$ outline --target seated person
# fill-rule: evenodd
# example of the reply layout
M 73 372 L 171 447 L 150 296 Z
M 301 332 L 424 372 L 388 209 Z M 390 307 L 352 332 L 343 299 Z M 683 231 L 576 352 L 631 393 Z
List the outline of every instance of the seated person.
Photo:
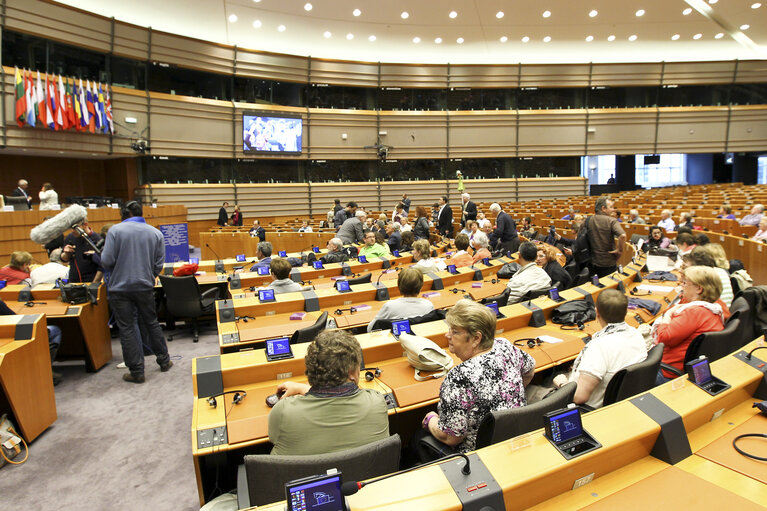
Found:
M 388 250 L 381 244 L 377 243 L 376 237 L 376 233 L 372 231 L 367 231 L 364 236 L 364 246 L 360 248 L 359 253 L 360 256 L 366 256 L 368 259 L 382 257 L 389 255 Z
M 401 226 L 399 222 L 389 222 L 385 227 L 387 238 L 386 242 L 391 252 L 397 250 L 401 250 L 402 244 L 402 235 L 400 231 Z
M 723 205 L 719 210 L 716 218 L 730 219 L 735 221 L 736 217 L 732 212 L 732 208 L 728 205 Z
M 720 331 L 724 328 L 725 317 L 730 314 L 718 300 L 722 290 L 721 280 L 714 269 L 706 266 L 692 266 L 683 270 L 680 282 L 682 288 L 681 301 L 667 310 L 653 325 L 651 333 L 654 344 L 662 343 L 665 345 L 662 362 L 684 372 L 683 361 L 689 344 L 701 333 Z M 677 377 L 672 373 L 662 370 L 658 374 L 657 383 L 660 384 Z
M 756 241 L 762 241 L 767 240 L 767 217 L 763 217 L 760 221 L 758 225 L 758 230 L 752 239 Z
M 301 226 L 298 230 L 298 232 L 309 232 L 309 233 L 313 232 L 313 228 L 309 225 L 307 220 L 303 220 Z
M 454 243 L 457 250 L 445 264 L 454 264 L 457 268 L 471 266 L 473 263 L 473 257 L 466 251 L 469 247 L 469 237 L 465 234 L 458 234 L 455 239 Z
M 473 239 L 476 234 L 480 232 L 478 223 L 474 220 L 470 220 L 466 222 L 466 227 L 469 232 L 467 233 L 469 240 L 470 247 L 474 248 L 473 247 Z
M 407 217 L 403 217 L 401 222 L 401 227 L 400 231 L 401 233 L 410 232 L 412 231 L 412 226 L 409 222 Z
M 551 285 L 551 279 L 547 273 L 541 268 L 536 265 L 537 249 L 534 243 L 528 241 L 521 244 L 519 248 L 519 265 L 522 267 L 512 276 L 507 285 L 509 292 L 508 304 L 520 302 L 528 292 L 548 289 Z
M 378 319 L 405 319 L 422 316 L 434 310 L 433 304 L 430 300 L 418 297 L 423 285 L 423 276 L 420 270 L 410 266 L 410 268 L 404 268 L 398 275 L 397 285 L 402 297 L 391 300 L 385 302 L 372 321 L 368 324 L 367 331 L 370 332 Z
M 718 266 L 710 248 L 710 244 L 703 247 L 696 247 L 688 254 L 689 258 L 683 256 L 683 260 L 689 261 L 689 266 L 706 266 L 714 269 L 720 280 L 722 287 L 719 298 L 724 306 L 730 308 L 734 295 L 728 271 Z
M 411 230 L 407 231 L 401 231 L 402 239 L 402 244 L 400 248 L 400 252 L 412 252 L 413 248 L 413 244 L 415 243 L 415 237 L 413 232 Z
M 760 222 L 763 217 L 764 210 L 764 206 L 761 204 L 757 204 L 752 207 L 750 214 L 743 217 L 739 222 L 740 226 L 751 225 L 757 226 Z
M 292 267 L 290 263 L 287 259 L 277 257 L 272 259 L 270 263 L 270 270 L 274 279 L 267 287 L 275 290 L 275 294 L 279 294 L 293 292 L 299 292 L 303 289 L 301 285 L 290 278 L 289 277 Z
M 56 355 L 61 343 L 62 337 L 62 331 L 60 327 L 53 325 L 47 325 L 49 349 L 51 365 L 55 361 Z M 0 300 L 0 315 L 16 315 L 5 303 L 1 298 Z M 63 377 L 61 373 L 52 370 L 53 384 L 58 385 L 61 381 Z
M 450 351 L 463 361 L 448 372 L 440 388 L 440 397 L 436 413 L 430 411 L 421 422 L 426 432 L 416 432 L 416 438 L 430 434 L 443 443 L 454 447 L 462 453 L 476 448 L 476 437 L 480 422 L 485 415 L 493 411 L 520 407 L 526 404 L 525 388 L 534 376 L 535 362 L 532 357 L 503 338 L 494 338 L 496 327 L 496 317 L 489 308 L 467 299 L 461 299 L 447 314 L 446 321 L 449 327 L 446 335 Z
M 258 262 L 251 267 L 250 272 L 256 272 L 258 267 L 269 267 L 271 263 L 272 243 L 263 241 L 257 244 L 257 248 L 256 255 Z
M 665 232 L 674 232 L 676 227 L 673 220 L 670 215 L 672 215 L 671 210 L 667 209 L 661 212 L 661 219 L 657 225 L 663 228 Z
M 328 252 L 318 259 L 324 264 L 333 263 L 339 263 L 348 261 L 349 257 L 342 251 L 343 247 L 343 241 L 336 237 L 328 241 L 327 246 Z
M 675 268 L 677 269 L 681 268 L 682 262 L 682 256 L 689 254 L 696 246 L 694 236 L 689 233 L 683 232 L 678 234 L 675 240 L 675 244 L 679 250 L 677 254 L 677 259 L 675 264 Z
M 572 220 L 576 213 L 574 208 L 573 207 L 569 207 L 571 208 L 568 208 L 568 214 L 562 217 L 562 220 L 566 220 L 568 221 Z
M 477 222 L 480 230 L 490 229 L 492 224 L 490 220 L 486 218 L 485 214 L 481 212 L 478 213 Z
M 693 215 L 688 212 L 683 212 L 680 214 L 678 228 L 683 226 L 693 230 Z
M 658 226 L 652 226 L 650 229 L 648 239 L 642 246 L 642 251 L 646 252 L 654 251 L 658 249 L 665 249 L 669 247 L 672 242 L 664 236 L 663 229 Z
M 362 350 L 357 340 L 350 334 L 342 330 L 324 330 L 308 346 L 305 361 L 308 384 L 288 381 L 279 384 L 277 390 L 286 392 L 268 415 L 268 438 L 274 446 L 271 453 L 282 455 L 306 455 L 330 453 L 361 446 L 389 437 L 389 427 L 386 403 L 382 394 L 374 390 L 358 388 Z
M 69 271 L 68 265 L 62 263 L 61 258 L 62 248 L 57 248 L 52 251 L 49 256 L 50 262 L 46 264 L 33 269 L 30 274 L 31 284 L 33 286 L 44 283 L 50 284 L 55 283 L 57 279 L 68 279 Z
M 10 263 L 0 269 L 0 280 L 5 280 L 8 285 L 16 284 L 31 285 L 30 270 L 30 266 L 33 261 L 31 254 L 25 251 L 16 251 L 11 254 Z
M 629 223 L 634 224 L 646 224 L 646 222 L 643 218 L 639 216 L 639 213 L 637 209 L 631 209 L 629 215 Z
M 538 245 L 537 252 L 536 264 L 543 269 L 550 277 L 552 284 L 559 282 L 558 290 L 562 290 L 570 288 L 572 284 L 572 278 L 568 272 L 561 266 L 557 259 L 557 250 L 553 247 L 549 245 Z
M 535 228 L 532 224 L 532 220 L 529 216 L 523 218 L 521 224 L 519 228 L 519 234 L 523 236 L 529 240 L 532 239 L 536 232 Z
M 478 232 L 474 237 L 473 241 L 474 243 L 474 253 L 472 257 L 472 265 L 483 259 L 491 257 L 491 253 L 489 249 L 489 240 L 486 234 L 482 232 Z
M 265 241 L 265 230 L 260 224 L 259 220 L 254 220 L 251 228 L 249 232 L 250 237 L 258 237 L 261 242 Z
M 596 305 L 597 320 L 602 329 L 592 335 L 592 339 L 581 351 L 574 363 L 570 376 L 560 375 L 554 378 L 554 385 L 558 388 L 569 382 L 576 382 L 577 386 L 573 402 L 577 404 L 585 404 L 592 408 L 597 408 L 602 406 L 606 388 L 615 373 L 628 366 L 645 360 L 647 356 L 646 344 L 642 335 L 637 329 L 626 324 L 625 319 L 628 308 L 628 299 L 623 293 L 615 289 L 606 289 L 599 294 Z
M 441 258 L 431 258 L 431 248 L 428 241 L 424 239 L 415 240 L 413 247 L 413 260 L 417 262 L 413 267 L 417 268 L 424 273 L 439 271 L 442 271 L 446 269 L 446 265 Z

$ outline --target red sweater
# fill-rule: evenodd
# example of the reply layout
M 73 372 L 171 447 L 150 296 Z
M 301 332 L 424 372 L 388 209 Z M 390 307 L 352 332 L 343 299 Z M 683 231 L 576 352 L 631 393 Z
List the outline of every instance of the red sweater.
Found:
M 9 266 L 5 266 L 0 269 L 0 280 L 6 280 L 8 285 L 22 283 L 25 279 L 29 279 L 30 274 L 13 268 Z
M 662 362 L 670 365 L 683 372 L 683 364 L 686 351 L 692 340 L 700 334 L 713 331 L 721 331 L 724 327 L 719 315 L 713 313 L 703 306 L 693 306 L 686 309 L 668 323 L 658 325 L 656 330 L 657 342 L 665 345 Z M 668 378 L 673 378 L 677 376 L 663 370 L 664 375 Z M 724 317 L 729 315 L 727 308 L 723 306 Z

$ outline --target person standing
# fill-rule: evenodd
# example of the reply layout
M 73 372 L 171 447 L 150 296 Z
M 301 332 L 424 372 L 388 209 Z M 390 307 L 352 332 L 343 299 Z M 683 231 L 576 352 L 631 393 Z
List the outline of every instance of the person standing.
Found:
M 477 217 L 477 207 L 475 203 L 470 200 L 470 195 L 467 193 L 462 193 L 462 211 L 461 226 L 465 227 L 468 221 L 476 221 Z
M 40 200 L 39 210 L 50 210 L 55 209 L 55 206 L 58 206 L 58 194 L 53 188 L 52 184 L 46 181 L 43 185 L 38 195 Z
M 438 203 L 439 209 L 437 215 L 437 230 L 440 235 L 450 238 L 453 238 L 453 218 L 452 209 L 448 206 L 448 197 L 443 195 L 439 199 Z
M 403 194 L 401 202 L 403 206 L 403 209 L 407 215 L 409 212 L 411 204 L 411 200 L 412 199 L 408 198 L 407 194 Z
M 73 230 L 64 240 L 64 245 L 61 257 L 62 261 L 69 264 L 69 283 L 75 283 L 92 282 L 99 269 L 97 264 L 92 261 L 93 247 L 85 240 L 77 230 Z M 87 222 L 83 222 L 79 227 L 87 236 L 94 245 L 98 245 L 102 238 L 90 228 Z
M 492 203 L 489 209 L 492 213 L 496 214 L 496 225 L 494 230 L 489 236 L 490 246 L 494 249 L 500 249 L 512 253 L 517 251 L 520 245 L 520 242 L 516 227 L 516 223 L 508 214 L 503 211 L 498 203 Z
M 458 181 L 458 185 L 457 189 L 459 193 L 463 194 L 465 190 L 465 186 L 464 186 L 462 173 L 459 169 L 456 172 L 456 177 Z
M 243 217 L 239 207 L 239 205 L 235 205 L 233 213 L 231 217 L 231 225 L 234 226 L 242 226 L 243 224 Z
M 614 209 L 614 202 L 606 197 L 600 197 L 595 203 L 595 215 L 586 220 L 588 224 L 588 235 L 591 248 L 593 270 L 600 278 L 617 271 L 617 264 L 625 246 L 626 234 L 617 219 L 611 216 Z
M 140 326 L 147 333 L 149 346 L 156 356 L 156 360 L 162 372 L 168 371 L 172 366 L 165 339 L 157 318 L 153 290 L 156 278 L 162 270 L 164 262 L 164 240 L 160 231 L 144 222 L 142 205 L 133 200 L 123 207 L 121 214 L 123 221 L 109 229 L 101 257 L 101 263 L 107 271 L 111 271 L 109 284 L 108 297 L 119 331 L 124 361 L 130 372 L 123 375 L 123 381 L 134 383 L 145 383 L 144 358 L 141 339 L 137 334 L 135 323 L 137 318 Z
M 221 209 L 220 207 L 217 223 L 217 225 L 221 226 L 225 226 L 227 225 L 228 215 L 226 208 L 229 206 L 229 202 L 223 202 Z
M 17 188 L 12 191 L 11 196 L 20 197 L 25 197 L 27 202 L 28 208 L 31 209 L 32 200 L 27 191 L 28 185 L 28 181 L 24 179 L 20 179 L 17 184 Z

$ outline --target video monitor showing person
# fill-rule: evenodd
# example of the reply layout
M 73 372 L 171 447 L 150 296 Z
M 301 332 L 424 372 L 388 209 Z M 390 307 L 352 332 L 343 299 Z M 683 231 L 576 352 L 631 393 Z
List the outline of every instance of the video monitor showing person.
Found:
M 302 135 L 303 123 L 301 117 L 280 116 L 264 113 L 260 114 L 250 113 L 243 113 L 243 151 L 247 153 L 301 154 L 302 148 Z

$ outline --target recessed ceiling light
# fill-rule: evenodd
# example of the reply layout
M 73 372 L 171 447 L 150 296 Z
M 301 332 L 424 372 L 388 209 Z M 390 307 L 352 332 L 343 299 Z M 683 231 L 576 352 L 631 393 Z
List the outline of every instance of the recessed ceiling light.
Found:
M 459 44 L 463 44 L 465 40 L 464 39 L 463 37 L 458 37 L 460 38 L 457 38 L 456 42 Z
M 590 35 L 585 38 L 586 42 L 592 42 L 594 39 L 595 38 L 591 35 Z
M 717 0 L 708 0 L 708 3 L 713 5 L 714 4 L 715 4 L 719 1 Z
M 551 36 L 545 36 L 543 39 L 544 42 L 547 43 L 551 41 Z
M 744 24 L 739 27 L 741 31 L 742 30 L 747 30 L 751 27 L 750 26 L 749 24 Z
M 688 7 L 682 11 L 682 14 L 686 16 L 687 15 L 691 14 L 692 10 L 693 9 Z
M 449 17 L 452 19 L 455 19 L 457 17 L 458 13 L 456 11 L 452 11 L 449 13 Z
M 401 18 L 404 19 L 408 19 L 409 17 L 409 13 L 405 11 L 404 10 L 401 14 Z
M 529 42 L 530 38 L 527 36 L 523 36 L 521 40 L 524 44 L 525 43 Z
M 286 30 L 286 26 L 284 25 L 279 25 L 277 28 L 278 31 L 280 32 L 284 32 Z
M 598 15 L 598 11 L 596 9 L 589 11 L 589 17 L 593 18 L 597 16 Z
M 262 22 L 261 21 L 257 19 L 252 22 L 252 26 L 255 28 L 259 28 L 262 26 Z
M 361 10 L 357 8 L 358 9 L 354 9 L 352 13 L 353 15 L 353 16 L 357 17 L 361 15 Z
M 333 34 L 329 31 L 325 31 L 323 35 L 325 39 L 326 38 L 330 38 L 332 35 Z
M 500 38 L 500 42 L 505 43 L 508 41 L 508 37 L 507 36 L 503 36 Z
M 609 35 L 607 38 L 607 40 L 611 42 L 615 40 L 616 38 L 616 36 L 614 35 Z
M 675 34 L 671 37 L 672 38 L 670 39 L 675 41 L 679 39 L 680 38 L 680 34 Z
M 638 17 L 640 17 L 644 15 L 645 14 L 645 10 L 644 9 L 640 9 L 636 11 L 635 15 Z
M 717 33 L 714 37 L 716 39 L 721 39 L 724 35 L 724 33 L 720 32 L 721 33 Z
M 346 36 L 347 40 L 352 40 L 354 37 L 355 36 L 351 33 L 348 33 Z
M 412 39 L 413 43 L 415 43 L 417 44 L 421 42 L 421 41 L 420 37 L 417 37 L 417 36 Z
M 496 18 L 498 19 L 502 19 L 504 16 L 504 12 L 502 11 L 498 11 L 496 14 Z
M 434 41 L 435 43 L 436 44 L 441 44 L 443 41 L 441 37 L 437 37 L 437 39 L 436 37 Z
M 371 42 L 375 42 L 376 40 L 376 36 L 374 35 L 370 35 L 368 38 L 369 41 Z
M 311 3 L 306 3 L 304 6 L 305 11 L 311 11 L 313 7 Z
M 255 4 L 256 3 L 260 3 L 262 1 L 260 0 L 253 0 Z
M 628 40 L 632 42 L 637 40 L 637 35 L 635 35 L 631 34 L 633 35 L 629 36 Z
M 228 21 L 232 23 L 233 23 L 237 22 L 238 18 L 239 17 L 235 14 L 230 14 L 228 18 Z
M 758 2 L 754 3 L 751 6 L 752 9 L 756 9 L 760 8 L 762 4 Z
M 702 34 L 700 33 L 698 33 L 693 36 L 694 41 L 695 40 L 697 40 L 702 38 Z
M 551 11 L 547 10 L 543 12 L 542 15 L 545 18 L 549 18 L 551 15 Z

